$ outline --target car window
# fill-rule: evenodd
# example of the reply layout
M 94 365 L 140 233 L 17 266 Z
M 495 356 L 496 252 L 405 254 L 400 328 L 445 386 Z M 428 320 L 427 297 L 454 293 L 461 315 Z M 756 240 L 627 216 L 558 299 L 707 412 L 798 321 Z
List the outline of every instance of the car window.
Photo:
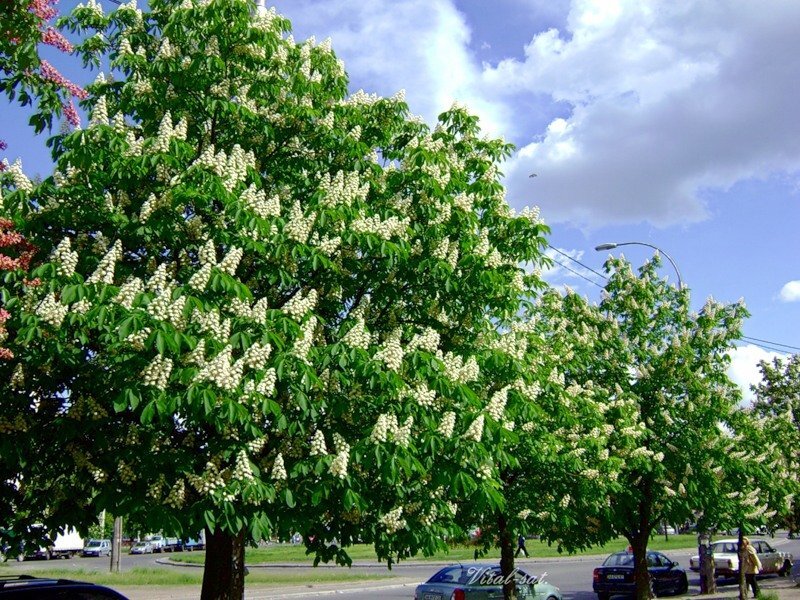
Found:
M 429 580 L 430 583 L 437 583 L 458 582 L 462 572 L 462 567 L 449 567 L 441 570 L 432 576 Z
M 761 543 L 760 541 L 761 547 L 761 552 L 763 553 L 767 553 L 774 552 L 774 550 L 766 541 L 762 541 Z
M 657 567 L 662 566 L 661 561 L 658 555 L 654 554 L 647 554 L 647 562 L 649 567 Z
M 613 554 L 608 557 L 603 564 L 606 566 L 633 566 L 633 555 L 625 553 L 616 553 L 618 554 Z

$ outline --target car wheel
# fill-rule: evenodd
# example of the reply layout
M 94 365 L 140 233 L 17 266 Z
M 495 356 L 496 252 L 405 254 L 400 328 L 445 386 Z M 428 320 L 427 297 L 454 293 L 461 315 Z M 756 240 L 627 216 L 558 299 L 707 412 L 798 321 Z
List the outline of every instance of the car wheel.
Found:
M 688 591 L 688 578 L 684 577 L 683 581 L 677 592 L 680 595 L 686 594 Z
M 778 574 L 779 576 L 784 577 L 788 576 L 791 570 L 792 566 L 791 562 L 787 559 L 783 563 L 782 567 L 779 569 Z
M 597 592 L 598 600 L 608 600 L 610 599 L 610 595 L 609 593 L 605 593 Z

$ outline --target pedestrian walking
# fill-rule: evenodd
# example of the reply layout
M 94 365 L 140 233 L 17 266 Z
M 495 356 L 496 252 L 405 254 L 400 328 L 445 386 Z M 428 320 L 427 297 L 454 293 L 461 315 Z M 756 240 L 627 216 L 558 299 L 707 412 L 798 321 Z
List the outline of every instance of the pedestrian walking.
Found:
M 743 569 L 745 574 L 746 586 L 750 586 L 755 598 L 759 597 L 760 593 L 759 587 L 757 582 L 756 575 L 760 572 L 762 565 L 755 549 L 751 544 L 747 537 L 743 537 L 742 543 L 743 547 Z
M 529 555 L 525 545 L 525 538 L 523 535 L 519 535 L 518 540 L 518 547 L 514 557 L 518 557 L 521 550 L 526 558 L 529 556 Z

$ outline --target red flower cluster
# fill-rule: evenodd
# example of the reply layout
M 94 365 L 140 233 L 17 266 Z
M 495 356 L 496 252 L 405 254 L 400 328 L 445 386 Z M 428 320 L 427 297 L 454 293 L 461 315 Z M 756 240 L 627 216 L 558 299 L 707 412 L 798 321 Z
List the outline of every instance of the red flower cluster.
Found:
M 65 77 L 54 67 L 47 60 L 41 60 L 40 73 L 43 79 L 48 80 L 65 89 L 73 96 L 83 99 L 88 98 L 88 93 L 80 87 L 69 80 Z
M 14 223 L 9 219 L 0 217 L 0 248 L 14 248 L 19 256 L 13 257 L 0 251 L 0 270 L 13 270 L 20 269 L 27 270 L 35 253 L 35 247 L 31 244 L 18 232 L 14 230 Z M 8 335 L 5 326 L 6 321 L 12 316 L 5 308 L 0 308 L 0 344 L 4 341 Z M 0 360 L 10 360 L 14 358 L 14 354 L 10 349 L 0 346 Z M 25 280 L 24 284 L 32 283 Z
M 52 27 L 48 27 L 42 37 L 42 41 L 44 44 L 52 46 L 65 53 L 71 53 L 73 50 L 73 46 L 62 34 Z
M 4 218 L 0 218 L 0 248 L 5 248 L 16 247 L 18 253 L 17 257 L 8 256 L 6 253 L 0 253 L 0 270 L 14 270 L 18 269 L 27 270 L 34 255 L 36 248 L 25 239 L 22 235 L 15 231 L 13 231 L 14 225 L 11 220 Z
M 58 0 L 32 0 L 29 6 L 29 10 L 38 17 L 44 21 L 47 21 L 53 18 L 57 15 L 57 11 L 54 7 Z

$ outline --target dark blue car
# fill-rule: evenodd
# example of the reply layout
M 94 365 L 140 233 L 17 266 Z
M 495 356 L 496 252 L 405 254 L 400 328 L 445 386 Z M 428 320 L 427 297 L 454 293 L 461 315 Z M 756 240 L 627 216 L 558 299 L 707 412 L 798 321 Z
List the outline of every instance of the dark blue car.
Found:
M 632 553 L 626 552 L 620 552 L 611 555 L 606 559 L 602 566 L 595 568 L 593 574 L 593 590 L 598 596 L 598 600 L 607 600 L 614 595 L 631 595 L 635 592 L 634 571 L 634 558 Z M 656 595 L 677 594 L 685 594 L 688 589 L 688 579 L 685 570 L 679 567 L 677 562 L 671 560 L 663 554 L 656 552 L 647 552 L 648 569 L 653 590 Z

